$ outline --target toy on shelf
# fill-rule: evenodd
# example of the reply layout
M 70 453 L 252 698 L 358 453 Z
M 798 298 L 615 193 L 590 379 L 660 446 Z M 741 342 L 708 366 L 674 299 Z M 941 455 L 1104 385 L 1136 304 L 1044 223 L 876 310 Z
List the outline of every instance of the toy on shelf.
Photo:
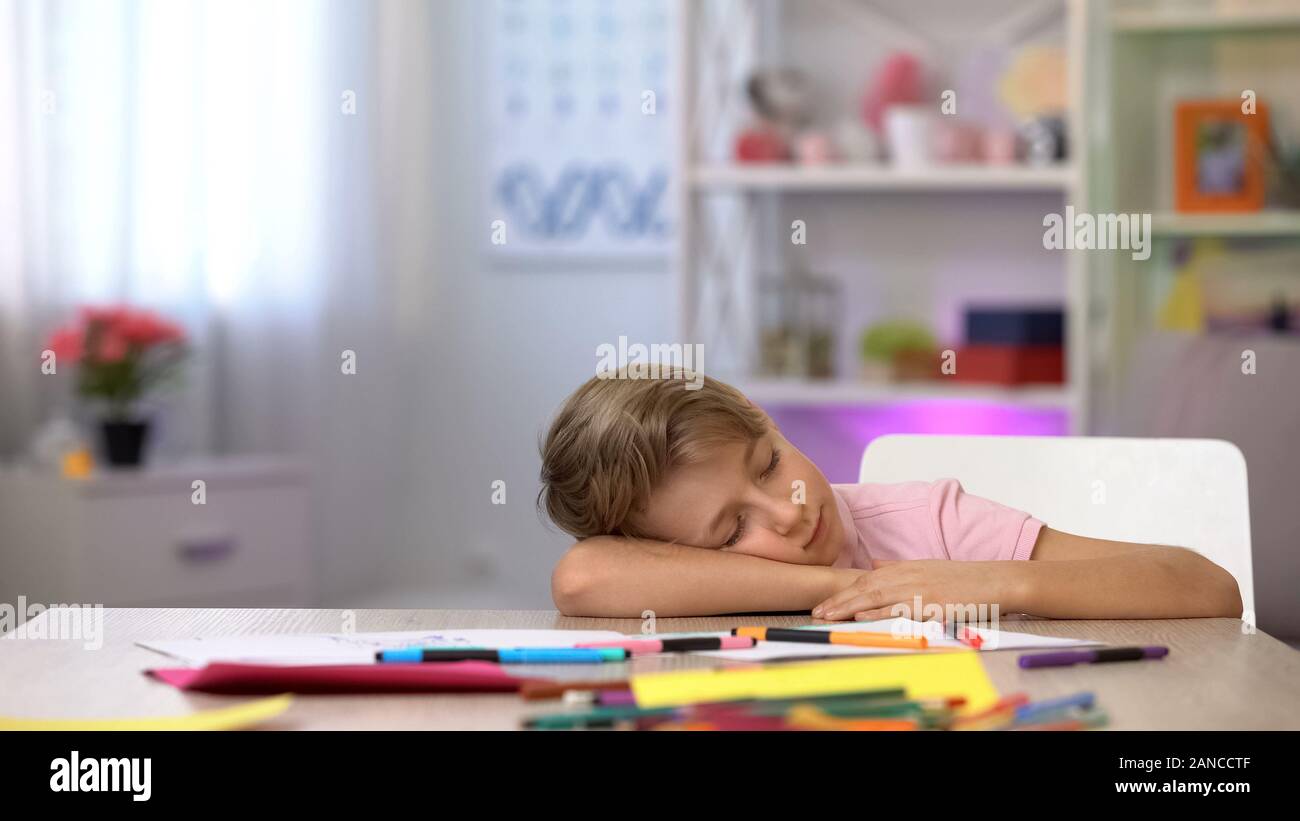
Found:
M 893 105 L 886 109 L 884 118 L 886 143 L 890 160 L 893 165 L 903 168 L 916 168 L 928 166 L 934 158 L 933 146 L 938 120 L 934 107 L 929 105 Z
M 950 163 L 969 163 L 983 160 L 983 132 L 979 127 L 971 123 L 944 119 L 937 124 L 931 144 L 934 159 L 939 162 Z
M 857 163 L 871 163 L 879 160 L 880 144 L 874 132 L 858 121 L 850 118 L 840 121 L 835 127 L 832 134 L 836 156 L 846 162 Z
M 802 164 L 817 165 L 827 164 L 840 158 L 834 141 L 829 134 L 819 131 L 808 131 L 798 136 L 795 142 L 795 159 Z
M 872 130 L 879 134 L 884 133 L 886 113 L 890 107 L 901 105 L 916 105 L 924 102 L 924 80 L 921 62 L 909 53 L 895 53 L 886 58 L 873 77 L 863 97 L 862 104 L 863 119 Z
M 1000 100 L 1015 117 L 1022 121 L 1046 115 L 1058 115 L 1067 110 L 1067 72 L 1066 57 L 1062 47 L 1046 45 L 1030 45 L 1022 48 L 1013 56 L 1007 69 L 999 81 L 998 90 Z
M 1018 131 L 1025 161 L 1031 165 L 1048 165 L 1064 161 L 1068 155 L 1067 126 L 1064 114 L 1068 107 L 1066 55 L 1061 47 L 1046 45 L 1032 45 L 1021 48 L 1012 58 L 998 85 L 999 99 L 1020 124 Z
M 1270 140 L 1266 166 L 1268 188 L 1267 201 L 1270 206 L 1282 209 L 1300 209 L 1300 146 L 1282 146 L 1275 140 Z
M 1018 138 L 1015 130 L 1007 128 L 986 128 L 981 135 L 980 153 L 982 161 L 994 165 L 1005 165 L 1014 164 L 1017 159 Z
M 828 379 L 833 377 L 836 317 L 839 293 L 838 283 L 831 279 L 799 273 L 765 278 L 759 282 L 760 334 L 759 371 L 765 377 Z
M 935 336 L 927 326 L 912 319 L 889 319 L 872 324 L 862 331 L 859 342 L 862 378 L 868 382 L 899 381 L 913 381 L 936 378 L 938 374 L 939 354 Z
M 896 166 L 913 168 L 928 165 L 931 159 L 938 107 L 926 98 L 924 72 L 919 60 L 909 53 L 896 53 L 889 56 L 875 72 L 862 98 L 862 114 L 864 122 L 881 138 L 891 162 Z
M 754 125 L 744 129 L 737 135 L 734 152 L 736 160 L 741 163 L 766 163 L 783 162 L 789 160 L 791 154 L 789 144 L 777 129 L 764 125 Z
M 1056 307 L 981 306 L 967 308 L 965 312 L 965 329 L 966 343 L 956 349 L 956 369 L 951 377 L 961 382 L 1014 386 L 1028 384 L 1059 384 L 1065 382 L 1064 343 L 1064 310 Z
M 1219 253 L 1220 243 L 1213 243 L 1208 246 L 1202 243 L 1179 243 L 1176 249 L 1176 263 L 1179 267 L 1173 283 L 1157 318 L 1157 326 L 1163 330 L 1199 333 L 1205 329 L 1206 321 L 1203 290 L 1202 266 L 1207 254 L 1213 255 Z
M 794 68 L 760 69 L 751 74 L 746 84 L 746 92 L 758 121 L 742 130 L 736 137 L 734 153 L 737 161 L 747 163 L 780 162 L 790 160 L 795 153 L 794 140 L 810 119 L 809 93 L 808 84 L 803 74 Z
M 1068 151 L 1067 127 L 1063 118 L 1056 116 L 1040 116 L 1027 121 L 1020 127 L 1018 134 L 1023 146 L 1023 158 L 1027 164 L 1037 166 L 1051 165 L 1063 162 L 1067 159 Z

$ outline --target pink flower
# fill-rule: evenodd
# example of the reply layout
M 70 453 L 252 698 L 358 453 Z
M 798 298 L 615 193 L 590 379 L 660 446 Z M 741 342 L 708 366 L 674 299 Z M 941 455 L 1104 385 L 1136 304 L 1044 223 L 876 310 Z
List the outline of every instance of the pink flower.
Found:
M 128 344 L 126 338 L 116 329 L 109 327 L 101 331 L 98 341 L 97 359 L 102 362 L 109 363 L 121 362 L 126 356 L 128 351 Z
M 47 348 L 53 351 L 57 359 L 74 362 L 82 358 L 84 345 L 84 334 L 81 327 L 69 325 L 56 329 L 51 335 L 47 343 Z
M 102 323 L 111 325 L 119 323 L 130 315 L 132 309 L 119 305 L 102 307 L 94 306 L 82 306 L 78 312 L 80 322 L 85 326 Z
M 157 344 L 183 341 L 184 337 L 183 331 L 177 325 L 161 318 L 151 311 L 137 311 L 127 315 L 118 322 L 115 330 L 129 343 L 142 348 L 147 348 Z

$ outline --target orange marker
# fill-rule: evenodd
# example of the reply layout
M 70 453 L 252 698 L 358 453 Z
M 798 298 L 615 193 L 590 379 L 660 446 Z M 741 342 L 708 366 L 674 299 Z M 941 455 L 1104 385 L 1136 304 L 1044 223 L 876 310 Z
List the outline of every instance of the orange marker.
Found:
M 839 718 L 829 715 L 811 704 L 800 704 L 791 708 L 785 718 L 788 726 L 811 730 L 844 731 L 910 731 L 918 729 L 915 720 L 903 719 Z
M 556 681 L 548 679 L 523 680 L 520 687 L 520 696 L 526 700 L 560 699 L 568 691 L 593 691 L 612 690 L 627 691 L 630 686 L 629 681 L 616 679 L 584 681 Z
M 899 637 L 885 633 L 790 629 L 759 627 L 738 627 L 731 631 L 733 635 L 750 637 L 762 641 L 835 644 L 840 645 L 897 649 L 927 649 L 928 643 L 924 637 Z
M 992 729 L 1012 724 L 1015 719 L 1015 711 L 1019 707 L 1029 703 L 1029 697 L 1023 693 L 1017 693 L 1002 698 L 988 708 L 979 712 L 957 718 L 952 725 L 952 729 L 956 730 L 983 729 Z

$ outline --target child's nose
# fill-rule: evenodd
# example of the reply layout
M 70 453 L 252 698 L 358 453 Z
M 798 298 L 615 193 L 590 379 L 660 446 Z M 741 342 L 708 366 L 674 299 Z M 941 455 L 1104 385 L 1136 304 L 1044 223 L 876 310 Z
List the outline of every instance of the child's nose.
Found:
M 787 536 L 797 528 L 802 520 L 803 506 L 796 504 L 786 498 L 772 499 L 770 513 L 773 529 L 781 536 Z

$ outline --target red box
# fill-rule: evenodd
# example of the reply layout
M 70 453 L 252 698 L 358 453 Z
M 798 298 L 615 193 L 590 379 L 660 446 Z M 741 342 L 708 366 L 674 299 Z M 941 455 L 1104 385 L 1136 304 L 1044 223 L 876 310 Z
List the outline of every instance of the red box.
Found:
M 1039 383 L 1062 384 L 1065 380 L 1065 366 L 1064 347 L 1057 345 L 1014 346 L 1008 345 L 966 345 L 956 348 L 956 369 L 950 378 L 961 382 L 1012 385 Z

